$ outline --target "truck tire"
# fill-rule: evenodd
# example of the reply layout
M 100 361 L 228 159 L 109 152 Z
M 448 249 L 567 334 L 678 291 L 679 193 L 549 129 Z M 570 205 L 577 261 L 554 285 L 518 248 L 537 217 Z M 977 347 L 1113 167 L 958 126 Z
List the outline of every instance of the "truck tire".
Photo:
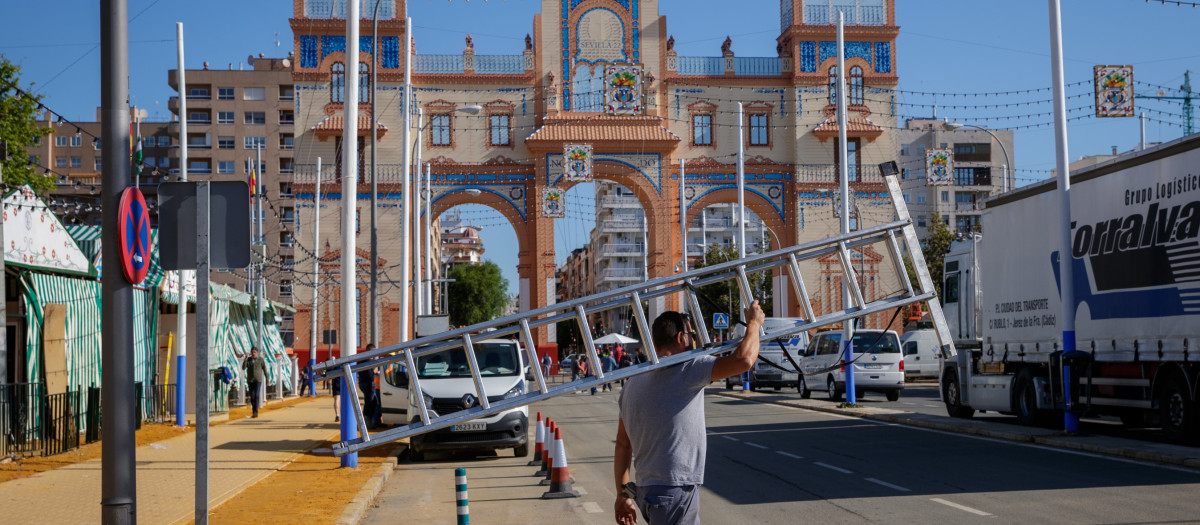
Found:
M 1030 369 L 1025 369 L 1020 372 L 1015 380 L 1012 395 L 1012 409 L 1020 424 L 1026 426 L 1042 426 L 1047 424 L 1049 417 L 1045 412 L 1037 410 L 1037 394 L 1034 381 L 1034 374 Z
M 834 380 L 831 375 L 827 380 L 827 396 L 830 401 L 836 401 L 840 400 L 842 396 L 842 392 L 838 389 Z
M 809 390 L 806 384 L 804 377 L 799 377 L 797 385 L 797 389 L 799 394 L 802 399 L 809 399 L 811 396 L 811 390 Z
M 958 380 L 956 372 L 946 372 L 942 392 L 948 415 L 955 418 L 961 418 L 965 419 L 973 417 L 975 411 L 969 407 L 962 405 L 960 396 L 961 386 Z
M 1197 433 L 1195 406 L 1191 399 L 1187 385 L 1181 373 L 1174 371 L 1166 371 L 1166 375 L 1157 391 L 1156 396 L 1159 406 L 1159 419 L 1164 433 L 1173 441 L 1184 442 L 1194 440 Z
M 514 448 L 515 457 L 525 457 L 529 456 L 529 448 L 528 443 L 524 443 Z

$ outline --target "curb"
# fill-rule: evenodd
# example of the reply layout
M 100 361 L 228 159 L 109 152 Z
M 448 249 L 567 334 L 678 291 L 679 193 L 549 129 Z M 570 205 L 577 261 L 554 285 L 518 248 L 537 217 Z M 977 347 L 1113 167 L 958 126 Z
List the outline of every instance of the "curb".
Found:
M 377 467 L 377 471 L 364 485 L 353 499 L 346 505 L 340 518 L 335 522 L 339 525 L 357 525 L 363 518 L 376 497 L 381 491 L 385 483 L 391 475 L 398 463 L 399 456 L 406 448 L 407 444 L 401 444 L 391 451 L 388 458 Z
M 1068 436 L 1056 430 L 1027 427 L 1013 427 L 1007 424 L 958 419 L 869 407 L 854 409 L 845 409 L 808 403 L 796 400 L 761 399 L 756 396 L 747 396 L 740 393 L 718 390 L 708 392 L 724 397 L 880 421 L 961 434 L 966 434 L 1019 443 L 1035 444 L 1048 447 L 1191 468 L 1200 468 L 1200 449 L 1149 442 L 1130 442 L 1127 447 L 1087 441 L 1098 436 Z M 1115 439 L 1129 441 L 1122 438 L 1101 438 L 1108 440 Z

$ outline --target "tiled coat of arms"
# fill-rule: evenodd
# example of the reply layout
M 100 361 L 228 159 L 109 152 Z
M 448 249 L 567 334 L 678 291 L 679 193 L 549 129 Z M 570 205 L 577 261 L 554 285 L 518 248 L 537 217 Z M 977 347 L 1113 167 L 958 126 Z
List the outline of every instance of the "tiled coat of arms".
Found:
M 605 67 L 604 74 L 604 112 L 608 115 L 643 115 L 645 111 L 643 87 L 643 68 L 639 65 L 623 64 L 625 65 L 609 65 Z

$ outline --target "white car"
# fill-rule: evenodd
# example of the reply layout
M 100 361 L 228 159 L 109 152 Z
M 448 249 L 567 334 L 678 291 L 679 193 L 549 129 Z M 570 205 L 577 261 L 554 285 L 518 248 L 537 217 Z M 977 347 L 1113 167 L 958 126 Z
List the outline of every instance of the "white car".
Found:
M 867 392 L 883 393 L 889 401 L 897 401 L 905 385 L 904 367 L 898 335 L 893 331 L 869 330 L 855 330 L 852 340 L 855 359 L 853 366 L 857 398 Z M 803 372 L 798 388 L 802 398 L 809 398 L 812 390 L 824 390 L 829 400 L 840 400 L 846 388 L 844 368 L 836 365 L 845 362 L 841 331 L 826 331 L 817 334 L 809 345 L 800 364 Z

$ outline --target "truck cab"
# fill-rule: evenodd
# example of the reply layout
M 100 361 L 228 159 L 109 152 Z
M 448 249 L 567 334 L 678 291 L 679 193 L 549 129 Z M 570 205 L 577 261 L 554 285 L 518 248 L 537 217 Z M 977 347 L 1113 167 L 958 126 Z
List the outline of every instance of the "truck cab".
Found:
M 949 331 L 957 346 L 968 348 L 981 346 L 979 322 L 980 316 L 980 276 L 978 260 L 978 251 L 982 242 L 982 235 L 972 234 L 968 239 L 952 242 L 949 252 L 944 256 L 943 266 L 942 307 Z

